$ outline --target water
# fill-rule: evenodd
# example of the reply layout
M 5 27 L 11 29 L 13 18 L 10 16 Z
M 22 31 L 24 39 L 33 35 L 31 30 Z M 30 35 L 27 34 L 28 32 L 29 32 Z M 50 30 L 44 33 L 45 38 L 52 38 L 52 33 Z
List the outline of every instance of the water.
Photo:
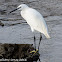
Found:
M 51 38 L 52 39 L 46 39 L 44 35 L 42 35 L 43 37 L 42 42 L 41 40 L 40 51 L 40 56 L 41 62 L 62 62 L 62 21 L 60 20 L 62 20 L 60 16 L 56 16 L 55 18 L 51 17 L 47 18 L 46 19 L 48 26 L 49 31 Z M 17 43 L 24 44 L 22 43 L 26 44 L 28 43 L 29 44 L 33 44 L 34 43 L 33 40 L 33 33 L 32 33 L 30 28 L 29 25 L 28 25 L 25 23 L 21 24 L 18 24 L 11 26 L 12 25 L 8 26 L 7 25 L 3 27 L 0 26 L 0 43 Z M 34 33 L 36 34 L 37 41 L 36 42 L 37 47 L 38 45 L 39 37 L 39 33 L 38 32 Z M 57 21 L 56 18 L 56 17 L 58 17 Z M 50 19 L 51 18 L 53 19 Z

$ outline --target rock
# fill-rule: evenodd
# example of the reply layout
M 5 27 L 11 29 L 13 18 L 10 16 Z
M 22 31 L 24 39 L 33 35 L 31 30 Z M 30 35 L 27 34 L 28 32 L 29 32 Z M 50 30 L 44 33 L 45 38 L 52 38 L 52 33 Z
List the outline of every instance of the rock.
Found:
M 0 20 L 0 26 L 2 26 L 3 28 L 4 25 Z
M 37 53 L 35 55 L 30 54 L 30 51 L 34 50 L 34 47 L 32 46 L 32 44 L 0 44 L 0 59 L 4 58 L 3 59 L 27 59 L 30 62 L 30 61 L 33 61 L 35 59 L 37 61 L 39 57 L 39 54 Z M 38 57 L 38 58 L 35 57 Z M 37 54 L 38 54 L 38 55 Z M 37 56 L 36 55 L 37 55 Z
M 0 13 L 1 15 L 5 15 L 6 14 L 6 10 L 4 10 L 0 9 Z

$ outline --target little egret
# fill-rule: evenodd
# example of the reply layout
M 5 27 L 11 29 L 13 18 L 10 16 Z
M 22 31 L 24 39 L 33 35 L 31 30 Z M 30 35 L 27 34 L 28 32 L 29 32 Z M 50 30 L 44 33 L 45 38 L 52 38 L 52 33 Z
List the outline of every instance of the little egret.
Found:
M 35 30 L 45 35 L 47 37 L 45 38 L 50 38 L 47 27 L 46 23 L 43 17 L 39 12 L 34 9 L 29 7 L 25 4 L 22 4 L 20 5 L 14 10 L 9 13 L 11 13 L 17 10 L 18 10 L 22 11 L 20 12 L 22 17 L 25 19 L 31 28 L 32 32 L 36 31 Z M 34 34 L 34 38 L 35 50 L 36 48 L 36 41 L 35 43 L 36 39 Z M 40 39 L 38 49 L 39 50 L 40 43 L 42 38 L 42 36 L 40 34 Z

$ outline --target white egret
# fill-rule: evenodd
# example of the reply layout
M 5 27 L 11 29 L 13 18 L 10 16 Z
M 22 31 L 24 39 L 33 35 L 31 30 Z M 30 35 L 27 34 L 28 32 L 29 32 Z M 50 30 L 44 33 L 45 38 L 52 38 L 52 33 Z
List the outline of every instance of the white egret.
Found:
M 27 6 L 26 4 L 22 4 L 20 5 L 14 10 L 9 13 L 11 13 L 17 10 L 20 10 L 21 15 L 27 22 L 31 28 L 32 32 L 36 31 L 35 30 L 45 35 L 47 37 L 45 38 L 50 38 L 47 27 L 46 23 L 42 15 L 36 10 Z M 35 42 L 36 39 L 34 35 L 34 43 L 35 45 L 36 43 Z M 40 42 L 42 37 L 40 34 L 40 39 L 39 44 L 40 46 Z M 35 46 L 35 50 L 36 49 L 36 45 Z M 39 47 L 38 48 L 39 50 Z

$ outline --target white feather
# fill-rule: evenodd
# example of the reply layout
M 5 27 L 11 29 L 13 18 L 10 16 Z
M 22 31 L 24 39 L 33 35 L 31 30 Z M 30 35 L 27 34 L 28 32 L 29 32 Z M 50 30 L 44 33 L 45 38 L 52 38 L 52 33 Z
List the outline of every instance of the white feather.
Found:
M 33 9 L 27 6 L 27 5 L 25 6 L 25 4 L 24 5 L 22 4 L 21 7 L 23 7 L 22 9 L 21 9 L 22 11 L 21 11 L 21 15 L 27 22 L 30 25 L 31 29 L 33 32 L 35 30 L 38 31 L 42 33 L 46 36 L 46 38 L 50 38 L 49 34 L 48 34 L 48 29 L 45 21 L 42 15 L 39 12 L 34 9 Z M 23 6 L 24 6 L 24 7 Z

